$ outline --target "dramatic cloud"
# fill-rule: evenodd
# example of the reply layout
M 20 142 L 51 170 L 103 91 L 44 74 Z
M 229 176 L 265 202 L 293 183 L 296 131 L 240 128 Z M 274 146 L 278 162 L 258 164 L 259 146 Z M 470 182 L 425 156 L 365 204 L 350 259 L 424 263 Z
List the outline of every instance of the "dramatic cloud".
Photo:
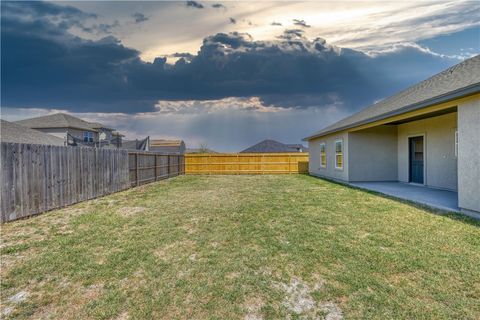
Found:
M 132 14 L 132 16 L 134 19 L 135 23 L 140 23 L 144 22 L 148 20 L 148 17 L 146 16 L 142 13 L 137 12 L 137 13 Z
M 187 7 L 190 7 L 198 9 L 203 9 L 204 7 L 201 3 L 194 1 L 187 1 L 186 4 Z
M 194 59 L 195 55 L 188 53 L 177 53 L 179 52 L 175 53 L 168 56 L 174 58 L 182 58 L 187 61 L 190 61 Z
M 227 9 L 226 6 L 222 5 L 224 4 L 219 3 L 215 3 L 211 5 L 213 8 L 220 9 Z
M 133 113 L 156 112 L 160 101 L 217 100 L 233 97 L 245 99 L 256 96 L 265 107 L 293 109 L 321 108 L 331 104 L 342 110 L 357 109 L 397 91 L 449 66 L 455 62 L 442 56 L 435 55 L 419 46 L 399 46 L 388 52 L 380 52 L 373 57 L 358 51 L 337 47 L 329 44 L 322 38 L 308 39 L 302 29 L 285 30 L 276 40 L 258 41 L 247 33 L 219 33 L 205 38 L 197 55 L 181 53 L 169 55 L 179 59 L 173 65 L 167 63 L 166 57 L 158 57 L 151 63 L 142 61 L 137 50 L 124 46 L 119 40 L 111 36 L 96 40 L 87 40 L 73 35 L 69 31 L 70 26 L 59 24 L 51 17 L 46 20 L 43 8 L 30 3 L 16 3 L 6 6 L 2 5 L 2 106 L 13 107 L 60 108 L 78 112 L 92 111 Z M 56 16 L 73 15 L 79 19 L 85 14 L 81 12 L 71 12 L 71 8 L 55 6 Z M 29 13 L 29 19 L 19 19 L 21 10 Z
M 98 22 L 98 15 L 90 13 L 86 13 L 76 8 L 69 6 L 62 6 L 52 3 L 37 1 L 32 2 L 2 2 L 2 11 L 7 11 L 6 15 L 1 14 L 3 19 L 4 15 L 9 20 L 26 23 L 34 21 L 41 25 L 46 24 L 50 25 L 52 30 L 55 28 L 62 30 L 78 30 L 87 34 L 98 35 L 103 35 L 112 33 L 112 29 L 121 25 L 116 19 L 112 23 L 102 22 Z
M 293 20 L 293 24 L 297 26 L 299 26 L 305 28 L 310 28 L 311 26 L 307 24 L 304 20 L 294 19 Z
M 276 37 L 280 28 L 270 27 L 272 20 L 288 28 L 302 28 L 293 24 L 292 19 L 304 19 L 312 27 L 304 29 L 308 38 L 320 36 L 337 46 L 359 50 L 365 53 L 387 49 L 396 43 L 416 42 L 476 27 L 480 27 L 480 2 L 468 0 L 430 1 L 350 1 L 346 2 L 318 1 L 248 1 L 220 2 L 228 6 L 228 14 L 222 10 L 211 8 L 216 2 L 204 2 L 197 0 L 205 7 L 201 14 L 195 14 L 194 10 L 185 10 L 185 2 L 171 1 L 140 2 L 136 1 L 118 2 L 113 6 L 105 2 L 91 1 L 78 1 L 66 3 L 87 12 L 93 12 L 98 15 L 101 22 L 110 23 L 116 19 L 121 23 L 134 12 L 149 13 L 148 29 L 131 28 L 130 19 L 125 20 L 121 27 L 114 29 L 112 33 L 121 40 L 123 44 L 141 51 L 142 59 L 152 62 L 155 57 L 180 51 L 195 54 L 198 50 L 198 44 L 208 35 L 229 31 L 247 32 L 257 40 L 269 40 Z M 470 36 L 470 47 L 478 48 L 478 30 L 475 35 Z M 228 17 L 234 17 L 238 20 L 234 29 L 228 23 Z M 82 37 L 93 38 L 88 35 L 74 33 Z M 255 21 L 252 26 L 242 21 Z M 460 48 L 456 47 L 455 54 L 460 54 Z M 60 5 L 66 2 L 55 2 Z M 446 47 L 442 45 L 440 51 Z

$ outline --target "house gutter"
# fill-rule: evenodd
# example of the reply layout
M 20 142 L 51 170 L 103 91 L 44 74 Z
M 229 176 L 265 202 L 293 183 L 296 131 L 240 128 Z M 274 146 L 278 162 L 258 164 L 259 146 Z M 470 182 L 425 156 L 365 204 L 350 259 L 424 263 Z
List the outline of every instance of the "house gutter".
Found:
M 62 126 L 58 127 L 52 126 L 54 127 L 48 127 L 45 126 L 41 127 L 31 127 L 31 129 L 39 130 L 42 129 L 73 129 L 77 130 L 86 131 L 99 132 L 99 130 L 92 128 L 83 128 L 71 126 Z
M 386 119 L 390 117 L 400 115 L 408 112 L 413 111 L 431 106 L 437 104 L 443 103 L 461 98 L 475 94 L 480 92 L 480 83 L 475 83 L 475 84 L 459 89 L 450 92 L 430 99 L 425 100 L 421 102 L 412 104 L 390 112 L 386 113 L 364 120 L 348 125 L 316 134 L 302 139 L 302 141 L 307 141 L 323 136 L 333 133 L 353 128 L 370 123 L 377 121 Z

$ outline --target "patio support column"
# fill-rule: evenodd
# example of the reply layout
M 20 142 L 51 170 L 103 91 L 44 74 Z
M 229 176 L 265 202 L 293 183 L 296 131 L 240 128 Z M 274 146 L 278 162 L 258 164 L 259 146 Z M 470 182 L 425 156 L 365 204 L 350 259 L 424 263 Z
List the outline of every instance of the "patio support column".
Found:
M 477 97 L 468 100 L 458 106 L 458 155 L 457 159 L 458 173 L 458 189 L 459 207 L 464 210 L 471 211 L 477 211 L 480 215 L 480 99 Z

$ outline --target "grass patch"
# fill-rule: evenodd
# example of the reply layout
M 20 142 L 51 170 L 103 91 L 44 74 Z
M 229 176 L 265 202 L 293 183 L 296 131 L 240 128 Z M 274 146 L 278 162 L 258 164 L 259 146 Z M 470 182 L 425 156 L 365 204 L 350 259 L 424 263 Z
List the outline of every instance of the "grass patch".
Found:
M 266 176 L 185 176 L 140 187 L 27 219 L 3 225 L 1 237 L 1 307 L 5 318 L 117 319 L 224 319 L 331 318 L 367 318 L 480 319 L 479 295 L 480 224 L 473 220 L 453 215 L 434 215 L 422 208 L 304 175 Z

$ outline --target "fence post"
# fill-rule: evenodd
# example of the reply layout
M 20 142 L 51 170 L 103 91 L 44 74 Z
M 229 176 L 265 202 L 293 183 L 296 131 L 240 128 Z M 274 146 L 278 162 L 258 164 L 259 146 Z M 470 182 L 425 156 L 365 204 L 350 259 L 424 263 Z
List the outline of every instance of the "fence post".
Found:
M 261 173 L 262 175 L 265 174 L 265 169 L 264 165 L 265 161 L 264 158 L 264 154 L 262 154 L 261 159 Z
M 171 177 L 170 176 L 170 155 L 167 155 L 167 178 Z
M 291 155 L 289 155 L 288 158 L 288 172 L 289 174 L 293 173 L 291 171 Z
M 181 175 L 184 175 L 185 173 L 185 158 L 183 153 L 181 156 L 180 154 L 180 171 Z
M 181 175 L 181 155 L 178 155 L 177 158 L 177 176 L 180 175 Z
M 157 156 L 155 153 L 154 158 L 154 179 L 156 182 L 158 177 L 157 174 Z
M 139 173 L 138 158 L 138 153 L 135 153 L 135 160 L 136 176 L 135 174 L 136 178 L 136 186 L 139 186 L 139 176 L 138 178 Z

